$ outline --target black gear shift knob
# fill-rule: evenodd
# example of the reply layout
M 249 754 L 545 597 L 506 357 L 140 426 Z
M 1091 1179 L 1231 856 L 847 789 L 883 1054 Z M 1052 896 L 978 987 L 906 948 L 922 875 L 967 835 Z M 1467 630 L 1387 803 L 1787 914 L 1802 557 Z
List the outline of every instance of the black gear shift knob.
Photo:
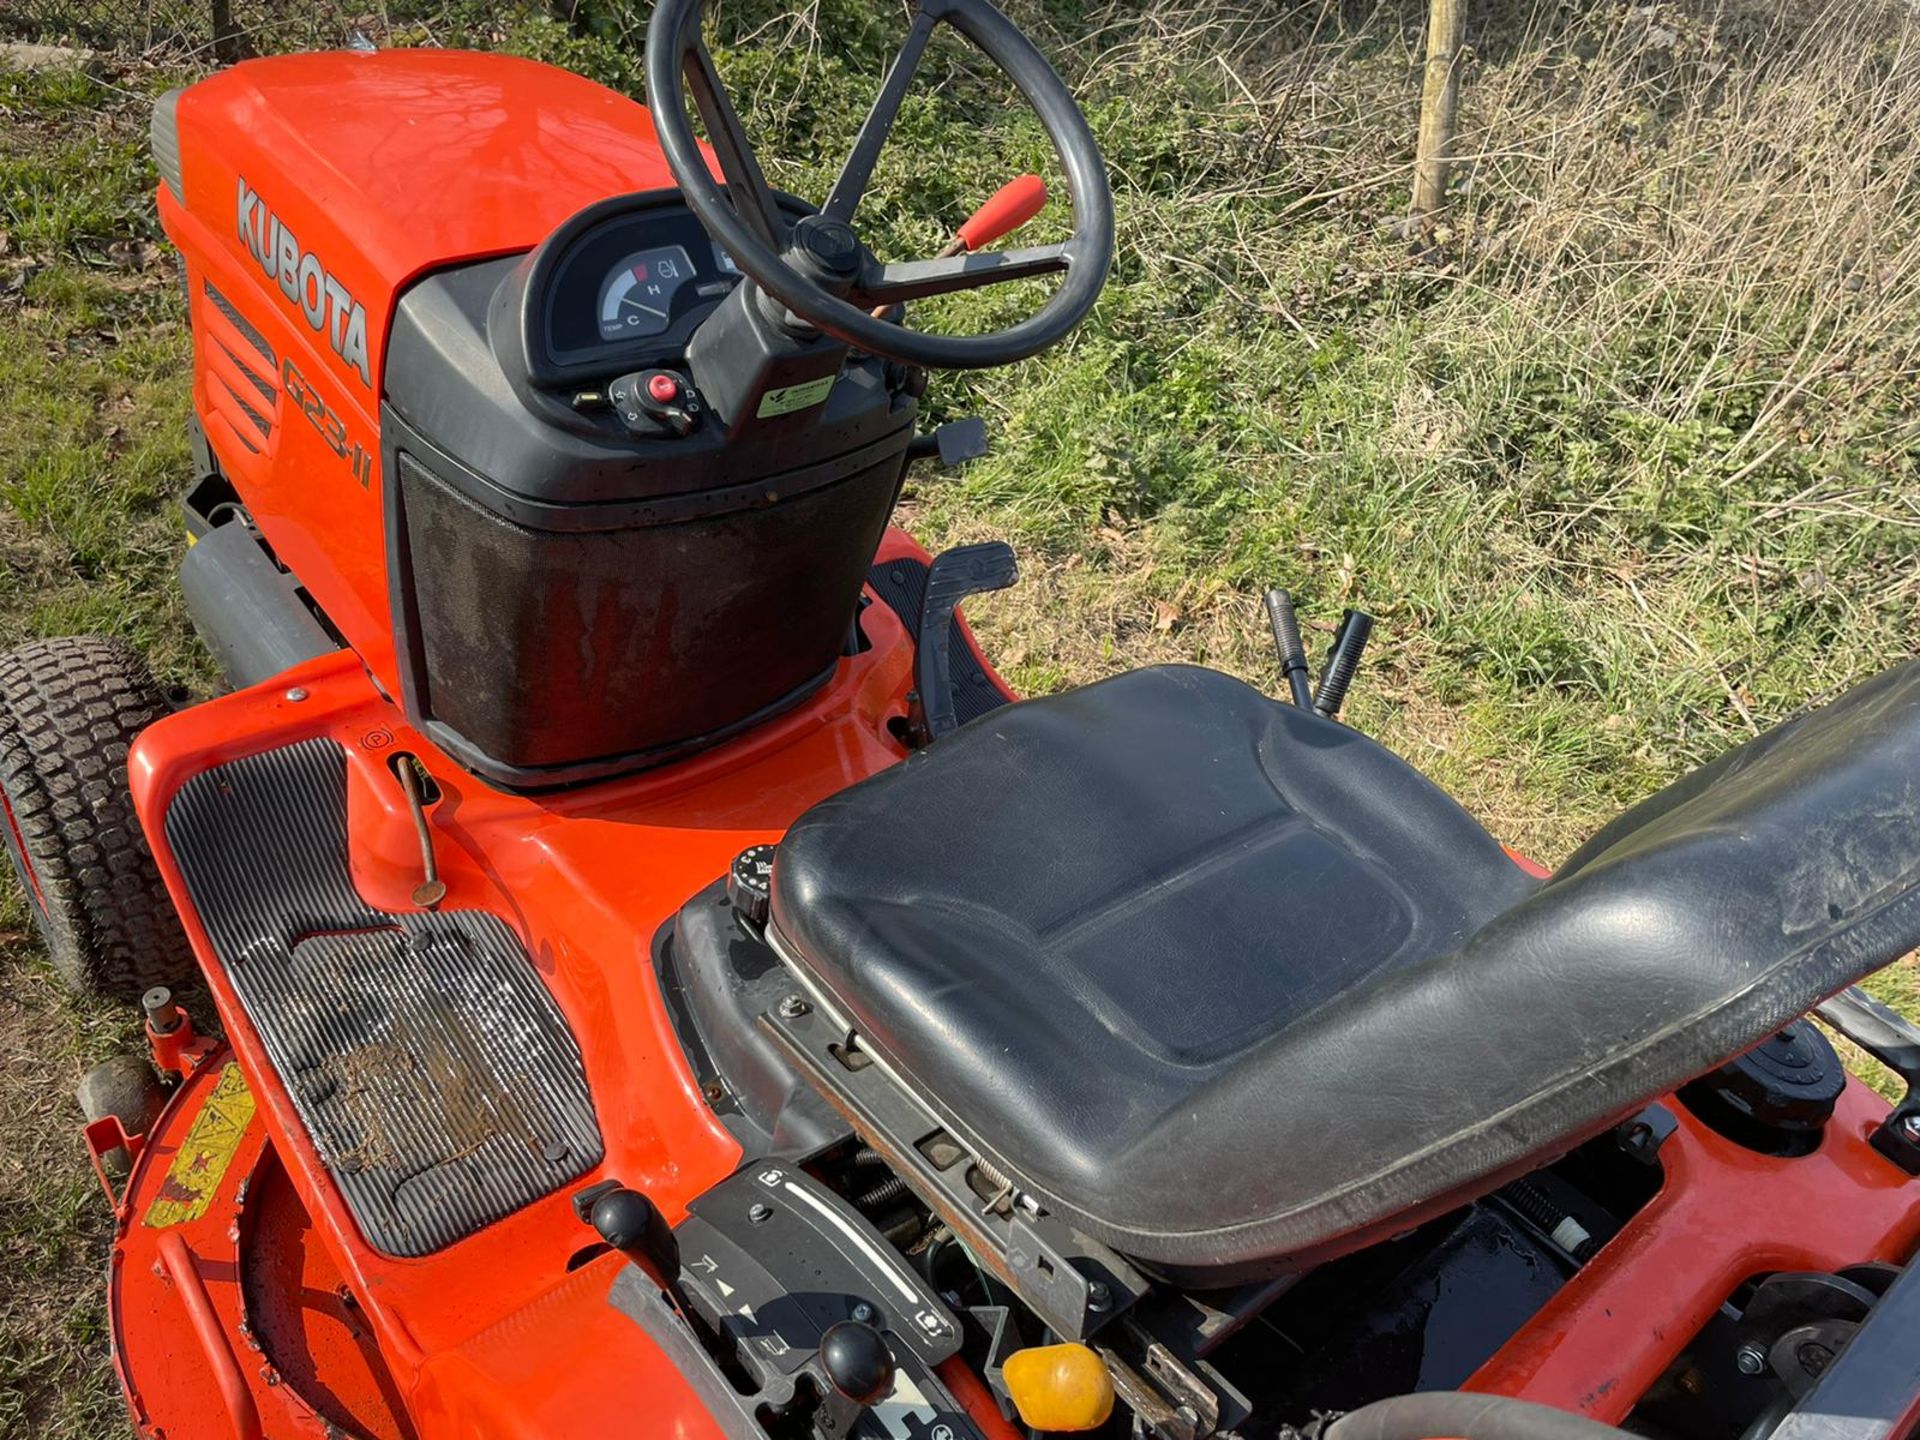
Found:
M 617 1187 L 600 1196 L 591 1206 L 589 1221 L 605 1243 L 626 1255 L 668 1290 L 675 1290 L 680 1269 L 679 1241 L 649 1197 L 628 1187 Z
M 892 1390 L 895 1377 L 895 1365 L 890 1349 L 880 1332 L 871 1325 L 850 1320 L 833 1324 L 823 1335 L 819 1351 L 823 1371 L 829 1382 L 841 1396 L 861 1406 L 869 1406 L 886 1397 Z

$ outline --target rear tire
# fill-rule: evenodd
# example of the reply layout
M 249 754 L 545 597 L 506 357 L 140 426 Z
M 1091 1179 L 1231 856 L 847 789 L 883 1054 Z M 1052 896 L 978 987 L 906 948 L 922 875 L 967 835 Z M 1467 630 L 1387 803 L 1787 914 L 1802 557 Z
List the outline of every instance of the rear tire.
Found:
M 133 808 L 126 761 L 132 740 L 172 708 L 135 650 L 118 640 L 87 636 L 38 640 L 0 656 L 0 831 L 54 967 L 76 994 L 134 999 L 153 985 L 179 985 L 195 973 L 191 952 Z

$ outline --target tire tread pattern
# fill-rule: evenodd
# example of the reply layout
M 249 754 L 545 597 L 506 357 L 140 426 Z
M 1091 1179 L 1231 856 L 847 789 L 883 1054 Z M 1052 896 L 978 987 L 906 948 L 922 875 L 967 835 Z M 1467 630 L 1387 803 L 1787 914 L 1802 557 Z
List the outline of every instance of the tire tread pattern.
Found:
M 137 651 L 122 641 L 94 635 L 36 640 L 0 656 L 0 780 L 45 903 L 25 889 L 50 957 L 64 980 L 78 993 L 133 998 L 154 985 L 182 983 L 194 974 L 193 956 L 136 814 L 128 781 L 128 751 L 136 736 L 172 709 Z

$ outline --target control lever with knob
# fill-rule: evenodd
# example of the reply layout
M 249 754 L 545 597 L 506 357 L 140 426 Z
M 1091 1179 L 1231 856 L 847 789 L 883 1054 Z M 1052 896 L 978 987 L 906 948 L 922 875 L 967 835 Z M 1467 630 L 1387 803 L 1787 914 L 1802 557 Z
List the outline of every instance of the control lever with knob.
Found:
M 1265 602 L 1284 684 L 1288 685 L 1292 703 L 1302 709 L 1310 709 L 1314 704 L 1307 657 L 1300 633 L 1294 603 L 1289 590 L 1271 587 L 1266 593 Z
M 1045 206 L 1050 195 L 1043 177 L 1028 172 L 1008 182 L 969 216 L 943 248 L 937 252 L 936 258 L 949 258 L 976 252 L 1004 237 L 1036 217 Z M 884 318 L 891 310 L 891 305 L 878 305 L 872 312 L 876 318 Z
M 834 1437 L 850 1434 L 862 1414 L 893 1392 L 897 1368 L 889 1345 L 878 1329 L 861 1321 L 847 1320 L 829 1326 L 822 1336 L 817 1361 L 826 1388 L 815 1421 L 819 1434 Z
M 687 1316 L 693 1313 L 679 1284 L 681 1268 L 679 1241 L 659 1210 L 645 1194 L 618 1184 L 609 1186 L 592 1199 L 587 1219 L 608 1247 L 620 1253 L 662 1288 Z
M 1374 623 L 1371 615 L 1348 608 L 1323 668 L 1313 703 L 1315 711 L 1328 718 L 1336 717 L 1359 664 Z

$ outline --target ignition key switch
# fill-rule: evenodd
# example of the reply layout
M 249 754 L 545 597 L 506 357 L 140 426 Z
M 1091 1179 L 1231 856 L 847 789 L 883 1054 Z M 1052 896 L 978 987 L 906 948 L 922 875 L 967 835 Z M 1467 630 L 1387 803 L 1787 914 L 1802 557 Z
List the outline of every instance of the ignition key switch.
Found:
M 685 436 L 698 427 L 704 414 L 704 406 L 686 377 L 671 370 L 654 369 L 635 372 L 620 377 L 608 387 L 608 397 L 619 417 L 632 434 L 651 437 Z

